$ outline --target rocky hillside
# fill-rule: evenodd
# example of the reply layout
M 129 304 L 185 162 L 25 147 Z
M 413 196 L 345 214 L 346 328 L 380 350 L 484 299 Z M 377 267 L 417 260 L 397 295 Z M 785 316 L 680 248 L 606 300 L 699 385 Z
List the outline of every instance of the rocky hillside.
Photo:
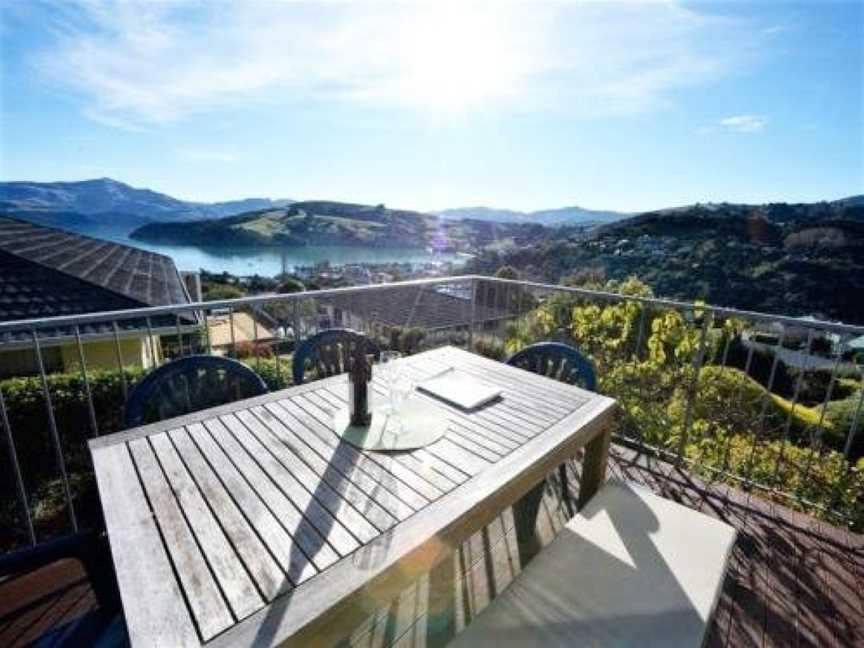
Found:
M 231 217 L 186 223 L 166 223 L 146 225 L 132 232 L 132 238 L 153 243 L 188 244 L 216 246 L 255 245 L 355 245 L 369 247 L 393 247 L 430 248 L 441 251 L 473 251 L 492 244 L 522 245 L 539 241 L 547 236 L 547 230 L 539 225 L 505 224 L 481 221 L 446 221 L 434 215 L 405 210 L 390 209 L 382 205 L 375 206 L 327 201 L 307 201 L 294 203 L 284 208 L 259 210 Z

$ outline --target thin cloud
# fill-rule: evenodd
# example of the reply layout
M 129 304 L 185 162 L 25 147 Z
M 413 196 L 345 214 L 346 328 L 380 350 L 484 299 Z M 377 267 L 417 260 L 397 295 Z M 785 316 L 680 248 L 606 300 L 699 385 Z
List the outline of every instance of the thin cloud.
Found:
M 727 117 L 719 120 L 718 125 L 727 131 L 738 133 L 758 133 L 763 131 L 768 124 L 768 120 L 765 116 L 752 114 L 743 114 Z
M 362 4 L 111 2 L 93 1 L 52 15 L 55 42 L 36 57 L 38 69 L 57 84 L 79 93 L 85 100 L 85 113 L 93 119 L 120 128 L 147 129 L 213 111 L 261 105 L 289 108 L 293 102 L 347 102 L 381 108 L 462 109 L 478 106 L 517 111 L 560 110 L 583 116 L 645 112 L 672 103 L 676 90 L 708 84 L 758 58 L 761 38 L 755 25 L 705 14 L 676 2 L 470 5 L 441 2 L 433 4 Z
M 204 149 L 188 148 L 183 148 L 176 151 L 179 156 L 185 160 L 201 162 L 209 162 L 230 163 L 234 162 L 238 159 L 234 154 L 220 151 Z

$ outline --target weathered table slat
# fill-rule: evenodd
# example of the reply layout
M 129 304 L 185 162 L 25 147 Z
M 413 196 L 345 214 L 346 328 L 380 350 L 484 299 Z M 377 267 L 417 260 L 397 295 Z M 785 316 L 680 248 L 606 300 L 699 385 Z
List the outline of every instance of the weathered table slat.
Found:
M 261 422 L 248 411 L 239 411 L 236 416 L 258 440 L 299 482 L 312 491 L 313 497 L 325 507 L 335 519 L 342 520 L 344 525 L 360 544 L 364 544 L 377 537 L 378 533 L 373 525 L 353 506 L 324 480 L 301 461 L 294 451 L 278 441 L 273 435 L 268 432 Z
M 206 495 L 206 500 L 223 530 L 258 587 L 265 600 L 271 600 L 281 593 L 290 589 L 290 583 L 285 579 L 285 574 L 276 562 L 217 476 L 207 463 L 191 439 L 186 429 L 175 429 L 168 433 L 178 453 L 200 488 Z
M 231 614 L 185 520 L 179 505 L 163 475 L 147 439 L 143 438 L 128 443 L 155 516 L 158 520 L 164 541 L 171 559 L 179 575 L 181 583 L 195 619 L 203 637 L 208 639 L 230 626 L 233 622 Z M 120 551 L 138 551 L 134 546 L 124 546 Z M 141 605 L 141 601 L 135 601 L 134 606 Z M 145 574 L 143 582 L 148 580 Z
M 304 574 L 309 571 L 317 572 L 336 562 L 340 557 L 326 540 L 290 498 L 285 495 L 284 488 L 286 484 L 280 485 L 273 481 L 259 464 L 241 445 L 220 420 L 217 419 L 204 424 L 214 439 L 219 444 L 235 467 L 241 472 L 252 490 L 257 494 L 285 528 L 292 537 L 295 544 L 316 569 L 307 564 L 303 566 Z M 297 551 L 292 551 L 292 562 L 303 562 Z
M 119 585 L 122 590 L 135 592 L 146 604 L 126 606 L 125 614 L 131 641 L 135 644 L 153 643 L 152 638 L 157 636 L 166 645 L 184 646 L 194 644 L 198 637 L 181 592 L 186 583 L 176 583 L 170 562 L 164 551 L 162 540 L 125 443 L 103 448 L 94 455 L 94 464 L 104 509 L 106 526 L 111 529 L 112 553 Z M 224 604 L 218 604 L 215 618 L 218 622 L 202 627 L 202 633 L 207 638 L 232 623 Z M 196 600 L 195 613 L 201 609 L 200 600 Z
M 322 476 L 349 501 L 369 514 L 368 518 L 379 530 L 384 530 L 395 524 L 398 520 L 406 518 L 414 511 L 384 489 L 367 475 L 348 463 L 332 459 L 332 451 L 327 459 L 319 455 L 306 440 L 317 437 L 303 423 L 284 410 L 275 414 L 270 409 L 263 407 L 255 407 L 250 410 L 262 420 L 275 436 L 292 447 L 317 474 Z
M 237 618 L 244 618 L 262 606 L 263 602 L 254 585 L 251 578 L 226 537 L 222 528 L 209 509 L 204 497 L 191 478 L 166 433 L 149 436 L 149 440 L 166 475 L 172 490 L 194 535 L 230 606 Z
M 301 426 L 312 433 L 303 435 L 302 441 L 318 453 L 322 460 L 337 466 L 342 473 L 379 501 L 386 510 L 399 519 L 405 519 L 413 512 L 422 508 L 428 501 L 405 484 L 392 479 L 382 480 L 382 469 L 373 465 L 369 471 L 369 461 L 358 451 L 350 445 L 329 445 L 321 440 L 317 434 L 332 434 L 323 425 L 290 402 L 286 401 L 284 406 L 280 403 L 271 403 L 264 406 L 272 414 L 286 422 L 290 426 Z
M 271 452 L 268 448 L 264 445 L 234 416 L 221 416 L 220 420 L 233 433 L 235 437 L 258 462 L 272 480 L 278 484 L 312 524 L 340 555 L 347 555 L 360 545 L 351 534 L 322 504 Z M 312 482 L 307 485 L 317 491 L 316 483 Z
M 418 472 L 423 478 L 436 486 L 442 492 L 446 492 L 466 480 L 467 475 L 430 455 L 423 448 L 408 455 L 404 454 L 395 454 L 389 459 L 393 462 L 403 465 L 417 476 Z M 318 399 L 317 405 L 326 414 L 319 419 L 329 425 L 334 412 L 347 406 L 348 399 L 347 384 L 340 382 L 327 389 L 305 395 L 307 401 L 312 402 Z
M 253 408 L 239 415 L 242 420 L 249 416 L 254 416 L 268 429 L 270 436 L 269 441 L 283 444 L 294 454 L 308 466 L 315 479 L 325 483 L 346 502 L 362 514 L 364 529 L 371 524 L 373 528 L 368 528 L 369 538 L 360 538 L 365 541 L 378 535 L 375 529 L 382 531 L 388 529 L 396 523 L 396 519 L 385 510 L 334 466 L 324 462 L 316 455 L 278 419 L 272 413 L 262 408 Z M 308 435 L 308 431 L 302 430 Z
M 255 530 L 293 584 L 297 584 L 318 572 L 306 557 L 291 548 L 293 538 L 289 533 L 290 525 L 287 529 L 280 524 L 280 517 L 283 521 L 294 520 L 296 525 L 301 516 L 292 507 L 286 514 L 280 505 L 275 506 L 276 515 L 267 505 L 268 497 L 261 493 L 256 493 L 251 483 L 247 482 L 242 475 L 203 425 L 197 422 L 187 427 L 187 431 L 211 465 L 248 519 Z M 309 546 L 309 540 L 304 541 L 296 540 L 300 546 Z M 339 558 L 333 552 L 330 564 Z
M 347 640 L 356 626 L 366 621 L 370 603 L 386 601 L 444 557 L 448 549 L 482 528 L 579 448 L 586 447 L 586 493 L 602 480 L 614 402 L 609 399 L 448 347 L 403 359 L 406 372 L 419 381 L 454 366 L 502 390 L 502 398 L 476 412 L 465 412 L 427 395 L 417 395 L 433 403 L 448 423 L 447 434 L 433 445 L 410 452 L 389 454 L 363 451 L 341 442 L 333 427 L 333 414 L 347 405 L 347 383 L 344 375 L 143 427 L 91 442 L 120 588 L 133 645 L 216 645 L 325 644 Z M 386 385 L 376 376 L 372 387 L 383 397 Z
M 400 456 L 395 456 L 372 453 L 356 453 L 364 459 L 363 464 L 367 470 L 377 474 L 380 470 L 385 475 L 390 475 L 394 476 L 428 499 L 433 501 L 456 485 L 410 455 Z M 328 435 L 330 442 L 338 444 L 338 440 L 330 428 L 334 406 L 324 403 L 325 410 L 303 395 L 293 400 L 307 412 L 314 417 L 323 425 L 328 426 Z M 345 444 L 339 444 L 355 453 L 354 448 Z M 288 407 L 286 400 L 279 400 L 279 404 Z

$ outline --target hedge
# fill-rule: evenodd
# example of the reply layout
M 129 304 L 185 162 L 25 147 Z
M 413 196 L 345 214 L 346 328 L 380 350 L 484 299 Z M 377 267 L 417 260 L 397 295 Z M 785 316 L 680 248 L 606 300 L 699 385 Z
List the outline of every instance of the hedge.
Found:
M 41 539 L 68 530 L 65 498 L 54 448 L 41 378 L 34 376 L 1 380 L 0 384 L 31 509 Z M 58 433 L 81 527 L 99 526 L 98 505 L 94 505 L 95 492 L 87 440 L 93 436 L 85 384 L 80 372 L 51 374 L 46 377 Z M 98 433 L 103 436 L 121 430 L 124 400 L 124 376 L 127 393 L 146 372 L 139 368 L 129 368 L 122 373 L 118 370 L 91 370 L 88 375 Z M 0 550 L 8 548 L 24 540 L 24 526 L 9 454 L 5 440 L 0 446 L 0 490 L 4 495 L 0 505 Z M 251 358 L 243 361 L 260 374 L 271 391 L 291 385 L 291 358 Z

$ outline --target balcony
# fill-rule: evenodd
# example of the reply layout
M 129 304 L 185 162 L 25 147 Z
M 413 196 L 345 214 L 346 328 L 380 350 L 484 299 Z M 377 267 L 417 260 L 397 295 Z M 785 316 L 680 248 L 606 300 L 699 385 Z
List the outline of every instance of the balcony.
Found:
M 500 361 L 523 346 L 542 340 L 566 341 L 591 356 L 599 378 L 598 390 L 617 399 L 622 409 L 609 471 L 722 520 L 738 528 L 739 538 L 710 635 L 710 645 L 853 645 L 864 640 L 859 582 L 864 572 L 864 480 L 859 459 L 864 453 L 864 396 L 860 360 L 849 343 L 864 332 L 858 327 L 654 299 L 637 283 L 622 284 L 620 294 L 479 277 L 430 280 L 0 324 L 0 360 L 14 357 L 17 377 L 0 380 L 0 420 L 3 424 L 2 547 L 8 577 L 0 583 L 0 641 L 5 645 L 37 640 L 86 643 L 99 636 L 121 644 L 125 633 L 104 545 L 97 540 L 101 524 L 86 439 L 119 430 L 124 399 L 134 381 L 164 359 L 197 353 L 227 354 L 248 363 L 274 390 L 290 386 L 294 342 L 332 325 L 362 330 L 385 346 L 412 353 L 452 343 Z M 519 571 L 519 558 L 507 541 L 513 516 L 505 510 L 491 526 L 458 549 L 446 597 L 433 595 L 426 583 L 387 603 L 356 630 L 350 642 L 375 645 L 435 643 L 435 633 L 457 631 Z M 556 473 L 549 476 L 538 527 L 546 543 L 571 515 L 578 493 L 565 493 Z M 27 557 L 84 555 L 34 562 Z M 433 598 L 447 610 L 428 609 Z M 578 458 L 567 469 L 579 472 Z

